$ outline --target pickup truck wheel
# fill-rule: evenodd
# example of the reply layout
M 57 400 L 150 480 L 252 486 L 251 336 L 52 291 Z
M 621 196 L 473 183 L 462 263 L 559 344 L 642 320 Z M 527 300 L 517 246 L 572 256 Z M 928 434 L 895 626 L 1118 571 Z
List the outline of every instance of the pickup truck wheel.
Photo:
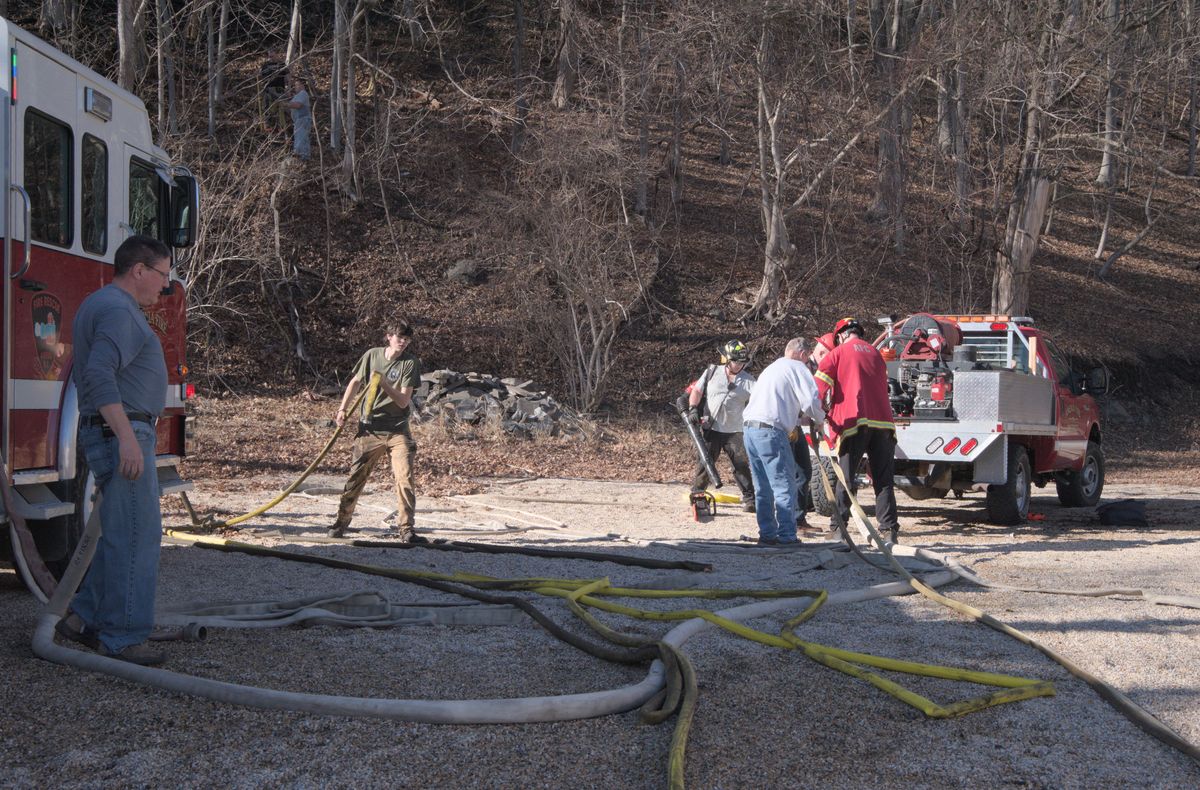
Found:
M 1095 506 L 1101 498 L 1105 476 L 1105 460 L 1101 446 L 1097 443 L 1089 441 L 1082 470 L 1063 473 L 1056 481 L 1057 493 L 1061 504 L 1068 507 L 1088 507 Z
M 1007 480 L 1004 484 L 988 486 L 986 497 L 988 516 L 991 523 L 1003 525 L 1015 525 L 1024 522 L 1028 516 L 1031 494 L 1032 469 L 1026 448 L 1018 444 L 1012 443 L 1008 447 Z
M 810 456 L 813 466 L 813 475 L 808 484 L 811 493 L 814 511 L 823 517 L 832 517 L 834 510 L 834 502 L 826 495 L 824 486 L 820 478 L 821 473 L 818 469 L 818 464 L 830 483 L 831 488 L 836 488 L 837 479 L 833 467 L 832 459 L 820 456 L 810 451 Z

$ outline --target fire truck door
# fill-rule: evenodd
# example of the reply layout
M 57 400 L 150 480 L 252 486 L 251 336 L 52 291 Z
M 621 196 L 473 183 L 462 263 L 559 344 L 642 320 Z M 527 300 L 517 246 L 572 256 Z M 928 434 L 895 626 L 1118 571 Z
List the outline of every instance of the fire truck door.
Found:
M 1043 339 L 1043 352 L 1048 363 L 1048 369 L 1055 382 L 1056 418 L 1057 424 L 1052 469 L 1077 468 L 1083 460 L 1087 444 L 1087 428 L 1084 411 L 1081 405 L 1081 393 L 1077 391 L 1078 385 L 1073 376 L 1069 358 L 1048 340 Z

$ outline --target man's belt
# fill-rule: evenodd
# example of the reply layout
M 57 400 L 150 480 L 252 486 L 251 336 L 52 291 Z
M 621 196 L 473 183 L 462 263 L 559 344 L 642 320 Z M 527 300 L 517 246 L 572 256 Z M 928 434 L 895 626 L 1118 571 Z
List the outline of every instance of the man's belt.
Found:
M 107 424 L 102 415 L 98 414 L 86 415 L 80 417 L 80 427 L 89 427 L 106 426 Z M 134 421 L 147 423 L 153 426 L 157 423 L 158 417 L 144 412 L 126 412 L 126 417 L 132 422 Z
M 360 420 L 360 424 L 364 429 L 374 431 L 385 431 L 392 432 L 406 427 L 408 423 L 408 416 L 402 417 L 383 417 L 364 420 Z
M 756 420 L 746 420 L 742 423 L 744 427 L 774 430 L 779 430 L 774 424 Z

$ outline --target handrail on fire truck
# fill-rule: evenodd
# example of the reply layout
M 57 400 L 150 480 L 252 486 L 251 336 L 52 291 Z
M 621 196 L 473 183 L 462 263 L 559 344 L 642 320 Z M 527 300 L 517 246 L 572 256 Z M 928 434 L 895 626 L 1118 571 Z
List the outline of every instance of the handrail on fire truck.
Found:
M 21 268 L 16 272 L 10 273 L 10 279 L 17 279 L 23 276 L 29 269 L 31 262 L 31 213 L 32 213 L 30 196 L 21 185 L 9 183 L 10 190 L 18 193 L 22 198 L 24 205 L 24 258 Z M 11 235 L 8 242 L 10 246 L 12 242 Z

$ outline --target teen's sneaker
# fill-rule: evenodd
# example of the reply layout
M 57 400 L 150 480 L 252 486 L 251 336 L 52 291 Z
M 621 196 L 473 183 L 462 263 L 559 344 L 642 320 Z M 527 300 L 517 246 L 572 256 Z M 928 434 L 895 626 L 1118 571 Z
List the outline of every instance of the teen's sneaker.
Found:
M 756 509 L 755 502 L 751 499 L 744 499 L 742 506 L 743 511 L 747 513 L 755 513 Z
M 102 655 L 142 666 L 151 666 L 163 664 L 166 660 L 166 654 L 162 651 L 152 648 L 145 644 L 130 645 L 119 651 L 111 652 L 101 644 L 99 652 Z
M 775 538 L 767 538 L 759 537 L 756 545 L 761 546 L 775 546 L 779 545 L 779 540 Z
M 94 650 L 98 649 L 99 641 L 94 631 L 82 621 L 81 617 L 72 611 L 68 611 L 67 615 L 61 619 L 55 626 L 55 631 L 63 638 L 77 643 Z
M 327 530 L 327 536 L 331 538 L 344 538 L 349 525 L 335 524 Z

